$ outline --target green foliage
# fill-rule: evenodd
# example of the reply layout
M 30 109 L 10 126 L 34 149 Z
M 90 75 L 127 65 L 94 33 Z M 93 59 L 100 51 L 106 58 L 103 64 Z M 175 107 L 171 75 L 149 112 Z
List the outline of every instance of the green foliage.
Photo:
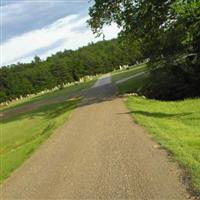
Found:
M 200 99 L 190 99 L 182 101 L 161 101 L 148 99 L 143 97 L 135 96 L 129 96 L 127 100 L 127 104 L 130 111 L 135 121 L 143 126 L 152 134 L 156 141 L 160 143 L 160 145 L 170 151 L 174 158 L 180 162 L 184 166 L 191 176 L 194 187 L 199 195 L 200 195 L 200 138 L 200 115 L 199 111 L 200 103 Z M 141 93 L 141 89 L 148 78 L 149 74 L 146 73 L 140 76 L 135 77 L 118 85 L 118 89 L 121 94 L 128 93 L 133 93 L 137 92 Z
M 116 68 L 120 65 L 128 64 L 129 65 L 135 64 L 136 61 L 140 61 L 143 58 L 137 43 L 127 43 L 118 39 L 114 39 L 109 41 L 102 41 L 95 44 L 90 44 L 75 51 L 70 51 L 66 50 L 63 52 L 59 52 L 52 56 L 48 57 L 46 61 L 41 61 L 40 57 L 35 57 L 33 62 L 29 64 L 24 64 L 20 63 L 18 64 L 0 68 L 0 102 L 8 100 L 14 99 L 21 96 L 25 96 L 29 94 L 37 93 L 46 89 L 50 89 L 56 86 L 62 87 L 63 83 L 78 81 L 82 77 L 89 75 L 93 75 L 101 73 L 106 73 L 111 71 Z
M 115 0 L 111 1 L 103 0 L 96 0 L 94 5 L 90 8 L 89 13 L 91 17 L 88 22 L 92 29 L 94 33 L 101 33 L 102 28 L 104 24 L 110 24 L 113 22 L 117 23 L 122 29 L 121 34 L 129 38 L 133 38 L 141 42 L 139 43 L 144 46 L 143 49 L 147 56 L 150 57 L 155 58 L 155 56 L 161 55 L 160 52 L 165 44 L 163 44 L 163 36 L 166 31 L 172 23 L 172 21 L 174 18 L 174 13 L 171 7 L 172 1 L 164 0 L 160 1 L 150 0 L 140 0 L 136 1 L 130 0 Z
M 169 150 L 173 156 L 177 160 L 185 167 L 191 176 L 195 188 L 200 195 L 200 128 L 200 115 L 199 111 L 200 103 L 200 99 L 187 100 L 183 101 L 169 102 L 145 99 L 140 97 L 129 97 L 127 103 L 130 110 L 134 118 L 137 122 L 145 127 L 161 145 L 163 147 Z
M 192 0 L 188 1 L 184 0 L 177 0 L 173 5 L 173 9 L 174 9 L 177 15 L 177 19 L 178 23 L 180 23 L 184 25 L 185 29 L 185 34 L 184 32 L 182 39 L 181 37 L 181 42 L 186 46 L 194 49 L 189 49 L 199 53 L 200 51 L 199 47 L 200 41 L 200 30 L 199 32 L 200 26 L 200 1 L 196 0 Z
M 40 57 L 36 56 L 35 55 L 33 63 L 37 64 L 41 62 L 41 61 Z
M 13 109 L 26 105 L 39 102 L 40 101 L 46 100 L 46 99 L 50 100 L 62 97 L 66 97 L 81 90 L 91 87 L 95 82 L 96 80 L 95 78 L 94 80 L 88 81 L 81 83 L 72 85 L 67 87 L 60 90 L 58 90 L 51 92 L 45 94 L 35 95 L 31 97 L 25 98 L 19 101 L 15 101 L 6 106 L 2 108 L 0 112 L 2 112 Z
M 122 28 L 121 35 L 126 37 L 128 40 L 132 40 L 138 43 L 140 51 L 145 57 L 150 59 L 151 63 L 151 68 L 153 67 L 145 93 L 150 97 L 162 99 L 179 99 L 196 96 L 200 96 L 200 92 L 198 88 L 200 80 L 199 71 L 200 64 L 199 60 L 200 54 L 200 0 L 157 0 L 159 1 L 151 0 L 115 0 L 111 1 L 103 0 L 95 0 L 94 5 L 89 9 L 90 18 L 88 22 L 94 33 L 100 34 L 103 26 L 106 24 L 116 23 Z M 181 62 L 176 60 L 181 58 Z
M 190 56 L 182 57 L 178 57 L 171 59 L 163 60 L 149 65 L 152 69 L 151 70 L 147 82 L 147 84 L 143 87 L 142 92 L 144 95 L 150 98 L 170 100 L 182 99 L 195 97 L 200 95 L 200 58 L 195 55 Z

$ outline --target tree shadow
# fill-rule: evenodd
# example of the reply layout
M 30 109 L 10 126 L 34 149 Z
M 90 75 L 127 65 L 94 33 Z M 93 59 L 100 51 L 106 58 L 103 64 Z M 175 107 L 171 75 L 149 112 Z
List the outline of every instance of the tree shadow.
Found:
M 31 119 L 33 119 L 39 116 L 41 117 L 45 117 L 47 119 L 52 119 L 57 117 L 65 113 L 66 112 L 73 110 L 77 106 L 80 101 L 80 98 L 73 98 L 75 99 L 62 100 L 64 101 L 57 103 L 59 102 L 48 104 L 50 105 L 43 105 L 37 108 L 32 110 L 29 112 L 25 112 L 21 113 L 11 116 L 7 116 L 1 117 L 1 123 L 3 124 L 15 121 L 21 120 L 26 118 Z
M 149 117 L 160 118 L 167 118 L 180 117 L 187 116 L 192 114 L 194 114 L 189 112 L 181 113 L 172 113 L 174 114 L 167 113 L 155 112 L 151 112 L 136 110 L 137 111 L 132 111 L 124 113 L 118 113 L 121 114 L 137 114 Z
M 63 101 L 77 95 L 80 91 L 88 88 L 89 86 L 94 80 L 90 80 L 92 81 L 81 83 L 75 84 L 68 87 L 42 94 L 38 94 L 37 96 L 32 97 L 29 99 L 25 99 L 25 102 L 20 102 L 17 104 L 10 107 L 4 108 L 3 109 L 0 113 L 6 113 L 6 115 L 14 115 L 12 114 L 16 109 L 17 115 L 22 110 L 22 112 L 30 111 L 37 108 L 42 106 L 45 105 L 61 101 Z M 29 109 L 29 107 L 33 107 L 33 109 Z
M 37 107 L 32 106 L 31 110 L 24 110 L 21 114 L 19 111 L 15 113 L 15 109 L 13 109 L 13 112 L 11 116 L 10 115 L 2 117 L 3 118 L 2 122 L 4 123 L 25 118 L 33 118 L 37 116 L 45 116 L 45 118 L 51 119 L 63 114 L 67 111 L 72 110 L 76 107 L 82 107 L 107 101 L 111 101 L 116 98 L 118 97 L 117 86 L 114 84 L 110 83 L 102 86 L 89 88 L 78 92 L 75 94 L 67 96 L 60 96 L 53 100 L 52 102 L 49 98 L 49 100 L 45 101 L 45 104 L 41 103 L 41 105 L 38 104 Z M 151 112 L 136 110 L 137 111 L 132 111 L 124 113 L 117 113 L 120 114 L 137 114 L 149 117 L 160 118 L 168 118 L 188 116 L 194 113 L 189 112 L 181 113 L 173 113 Z M 84 98 L 83 99 L 80 103 L 80 98 Z M 71 98 L 72 100 L 69 99 Z
M 82 90 L 78 92 L 65 95 L 57 96 L 56 98 L 44 99 L 42 101 L 34 102 L 33 103 L 28 105 L 24 105 L 18 108 L 14 108 L 7 111 L 3 112 L 3 114 L 0 118 L 1 123 L 6 123 L 26 118 L 30 118 L 32 119 L 38 116 L 44 116 L 49 119 L 54 118 L 70 110 L 73 110 L 76 106 L 81 107 L 97 103 L 100 103 L 104 101 L 108 101 L 112 100 L 117 97 L 117 87 L 113 84 L 107 84 L 107 85 L 85 89 Z M 80 102 L 81 97 L 82 98 L 84 99 Z

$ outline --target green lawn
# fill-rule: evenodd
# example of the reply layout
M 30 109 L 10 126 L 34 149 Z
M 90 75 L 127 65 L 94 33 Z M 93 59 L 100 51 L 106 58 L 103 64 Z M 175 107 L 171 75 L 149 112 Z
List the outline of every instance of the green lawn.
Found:
M 186 169 L 188 173 L 191 177 L 194 187 L 200 196 L 200 99 L 190 99 L 182 101 L 175 101 L 167 102 L 155 100 L 146 99 L 142 97 L 136 96 L 129 96 L 126 103 L 135 121 L 146 129 L 161 146 L 171 152 L 172 157 L 176 160 Z M 147 74 L 142 75 L 129 80 L 118 85 L 119 92 L 123 94 L 126 93 L 137 92 L 139 88 L 143 85 Z
M 147 73 L 143 74 L 142 74 L 136 77 L 130 79 L 118 85 L 118 89 L 120 94 L 131 93 L 135 93 L 139 92 L 140 88 L 143 86 L 144 82 L 148 75 L 147 74 Z
M 61 126 L 64 122 L 68 120 L 72 110 L 77 106 L 81 99 L 75 99 L 73 100 L 68 100 L 57 103 L 50 104 L 40 107 L 29 112 L 22 113 L 15 116 L 9 117 L 5 117 L 0 119 L 1 134 L 0 145 L 0 157 L 1 163 L 0 178 L 0 182 L 6 178 L 28 158 L 35 149 L 46 139 L 50 136 L 57 127 Z M 93 85 L 96 80 L 92 80 L 87 82 L 78 84 L 56 91 L 52 92 L 42 95 L 35 96 L 31 98 L 27 98 L 20 101 L 11 103 L 9 106 L 4 107 L 1 111 L 9 110 L 18 107 L 22 106 L 26 104 L 31 104 L 38 101 L 57 97 L 69 95 L 89 87 Z
M 127 101 L 127 105 L 135 121 L 144 126 L 149 133 L 152 134 L 156 141 L 158 141 L 161 146 L 167 149 L 172 153 L 173 157 L 181 163 L 188 171 L 192 178 L 195 187 L 200 195 L 200 99 L 187 100 L 183 101 L 171 102 L 164 102 L 153 100 L 145 99 L 141 97 L 136 97 L 130 96 Z
M 146 64 L 139 64 L 139 65 L 129 68 L 131 69 L 121 71 L 119 70 L 112 73 L 112 81 L 115 82 L 121 79 L 126 78 L 130 76 L 134 75 L 138 73 L 143 72 L 147 70 Z
M 33 103 L 41 100 L 54 98 L 58 96 L 68 95 L 79 91 L 83 89 L 91 87 L 94 83 L 95 83 L 96 79 L 82 83 L 76 84 L 77 85 L 72 85 L 63 89 L 52 92 L 47 93 L 42 95 L 36 95 L 32 97 L 26 98 L 23 99 L 12 103 L 7 106 L 2 107 L 0 112 L 6 111 L 6 110 L 19 107 L 24 105 Z
M 69 100 L 54 104 L 43 106 L 37 109 L 27 113 L 20 114 L 14 117 L 10 117 L 1 121 L 0 125 L 1 125 L 0 155 L 1 162 L 0 181 L 4 180 L 7 177 L 17 168 L 22 164 L 24 160 L 28 158 L 33 151 L 47 138 L 48 138 L 53 131 L 59 126 L 63 124 L 67 120 L 68 120 L 72 110 L 76 107 L 80 100 L 79 98 L 74 100 Z

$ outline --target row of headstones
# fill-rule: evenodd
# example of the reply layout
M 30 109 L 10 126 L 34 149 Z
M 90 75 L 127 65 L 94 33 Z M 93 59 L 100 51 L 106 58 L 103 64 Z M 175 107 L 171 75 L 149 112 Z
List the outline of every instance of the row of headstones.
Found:
M 31 97 L 40 95 L 44 94 L 58 90 L 74 85 L 89 81 L 95 79 L 98 75 L 91 76 L 87 75 L 87 76 L 80 78 L 80 80 L 75 82 L 70 82 L 65 84 L 59 85 L 51 89 L 47 89 L 38 93 L 32 94 L 28 94 L 24 96 L 22 96 L 22 95 L 17 98 L 4 102 L 0 103 L 1 106 L 5 106 L 10 104 L 10 103 L 18 101 L 26 98 L 30 98 Z
M 150 60 L 151 59 L 147 58 L 141 62 L 136 61 L 136 62 L 132 67 L 137 66 L 137 65 L 146 63 L 150 61 Z M 121 70 L 126 70 L 130 68 L 131 66 L 127 65 L 120 65 L 119 68 Z

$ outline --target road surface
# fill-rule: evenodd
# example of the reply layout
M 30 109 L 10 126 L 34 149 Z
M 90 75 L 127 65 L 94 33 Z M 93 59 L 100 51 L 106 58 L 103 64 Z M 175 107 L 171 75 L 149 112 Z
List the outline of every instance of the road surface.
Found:
M 1 199 L 8 199 L 42 200 L 49 199 L 68 199 L 72 200 L 76 199 L 116 199 L 120 200 L 124 199 L 139 200 L 182 200 L 186 199 L 186 189 L 180 180 L 180 171 L 176 164 L 170 161 L 165 151 L 156 147 L 158 146 L 142 128 L 134 123 L 129 113 L 122 100 L 116 96 L 116 87 L 111 82 L 110 76 L 108 75 L 97 82 L 93 88 L 87 90 L 84 94 L 85 98 L 82 103 L 74 112 L 70 120 L 60 128 L 45 142 L 40 147 L 32 156 L 1 185 Z

